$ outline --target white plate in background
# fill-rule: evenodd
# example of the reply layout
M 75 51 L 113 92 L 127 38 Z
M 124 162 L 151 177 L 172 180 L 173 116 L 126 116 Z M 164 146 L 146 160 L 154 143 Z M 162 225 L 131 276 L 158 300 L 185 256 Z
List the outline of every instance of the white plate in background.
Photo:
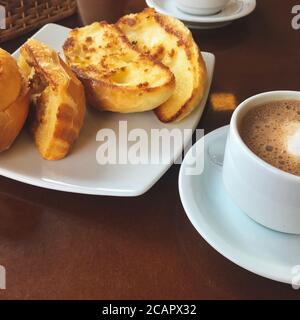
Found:
M 146 0 L 147 5 L 155 9 L 159 13 L 172 16 L 180 20 L 186 24 L 189 28 L 194 29 L 208 29 L 219 28 L 226 25 L 231 22 L 246 16 L 253 12 L 256 6 L 256 0 L 231 0 L 226 6 L 223 10 L 216 14 L 207 16 L 196 15 L 192 15 L 184 12 L 177 8 L 174 0 Z

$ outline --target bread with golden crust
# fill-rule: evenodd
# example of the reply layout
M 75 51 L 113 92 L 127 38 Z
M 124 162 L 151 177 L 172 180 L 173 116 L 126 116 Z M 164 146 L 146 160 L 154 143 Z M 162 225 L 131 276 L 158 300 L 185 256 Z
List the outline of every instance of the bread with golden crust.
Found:
M 4 151 L 10 148 L 22 129 L 27 118 L 29 107 L 30 96 L 28 87 L 26 82 L 23 81 L 20 93 L 16 100 L 9 106 L 4 110 L 0 111 L 0 152 Z
M 4 50 L 0 48 L 0 111 L 4 110 L 14 102 L 16 101 L 20 94 L 22 88 L 23 82 L 20 71 L 15 60 L 9 53 Z
M 176 80 L 176 87 L 172 96 L 164 103 L 155 110 L 158 117 L 161 121 L 166 122 L 180 121 L 192 112 L 198 106 L 204 94 L 206 83 L 206 67 L 200 51 L 189 30 L 182 22 L 172 17 L 165 16 L 158 13 L 153 9 L 148 8 L 137 14 L 130 14 L 121 18 L 117 24 L 119 28 L 123 31 L 131 43 L 144 53 L 149 54 L 169 68 L 175 76 Z
M 105 22 L 97 22 L 88 26 L 71 31 L 67 40 L 64 45 L 64 52 L 67 62 L 83 83 L 86 90 L 87 97 L 91 105 L 98 109 L 122 113 L 141 112 L 151 110 L 157 107 L 169 99 L 174 90 L 175 84 L 175 80 L 173 75 L 168 68 L 134 48 L 117 26 L 108 24 Z
M 32 101 L 33 107 L 31 111 L 31 131 L 38 149 L 43 158 L 49 160 L 58 160 L 64 158 L 69 152 L 72 145 L 78 137 L 83 124 L 86 107 L 84 89 L 82 85 L 70 68 L 66 65 L 55 51 L 44 44 L 34 39 L 30 39 L 20 49 L 19 65 L 23 72 L 29 80 L 32 93 Z
M 9 149 L 22 129 L 27 118 L 29 106 L 29 91 L 28 84 L 23 78 L 15 60 L 10 54 L 2 49 L 0 49 L 0 152 Z

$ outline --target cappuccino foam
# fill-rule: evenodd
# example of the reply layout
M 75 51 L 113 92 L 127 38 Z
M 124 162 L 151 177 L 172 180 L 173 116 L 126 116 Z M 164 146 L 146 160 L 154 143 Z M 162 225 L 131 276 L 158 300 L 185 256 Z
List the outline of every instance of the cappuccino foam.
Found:
M 286 100 L 282 101 L 273 101 L 253 108 L 244 116 L 240 123 L 239 127 L 240 135 L 247 146 L 260 158 L 277 168 L 295 175 L 300 176 L 300 101 L 296 100 Z

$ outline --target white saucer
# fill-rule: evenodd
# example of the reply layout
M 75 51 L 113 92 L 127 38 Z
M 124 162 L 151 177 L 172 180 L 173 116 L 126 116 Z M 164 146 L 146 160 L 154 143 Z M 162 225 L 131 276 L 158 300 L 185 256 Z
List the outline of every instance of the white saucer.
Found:
M 228 25 L 232 22 L 231 21 L 227 22 L 213 23 L 195 23 L 183 21 L 183 22 L 189 29 L 202 30 L 207 30 L 220 28 Z
M 229 126 L 225 126 L 205 136 L 204 159 L 205 168 L 201 175 L 191 176 L 185 174 L 186 170 L 191 164 L 192 158 L 201 157 L 201 148 L 192 147 L 185 158 L 180 170 L 179 181 L 179 190 L 183 206 L 190 220 L 198 232 L 211 246 L 228 259 L 240 266 L 252 272 L 264 277 L 281 282 L 292 284 L 294 279 L 299 285 L 300 273 L 300 236 L 281 233 L 268 229 L 256 223 L 243 213 L 231 200 L 226 193 L 222 181 L 222 169 L 221 165 Z M 196 143 L 202 143 L 202 139 Z
M 256 5 L 256 0 L 231 0 L 225 8 L 220 12 L 214 15 L 207 16 L 193 15 L 186 13 L 182 11 L 177 8 L 175 2 L 172 0 L 146 0 L 147 5 L 155 9 L 159 13 L 172 16 L 184 22 L 188 27 L 196 29 L 205 29 L 218 28 L 235 20 L 243 17 L 248 15 L 255 9 Z

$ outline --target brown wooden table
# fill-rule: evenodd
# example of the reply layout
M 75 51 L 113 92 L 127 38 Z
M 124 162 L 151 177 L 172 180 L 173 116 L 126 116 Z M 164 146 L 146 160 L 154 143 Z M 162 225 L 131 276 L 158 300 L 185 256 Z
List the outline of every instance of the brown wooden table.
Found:
M 179 166 L 173 166 L 165 176 L 146 194 L 137 198 L 116 198 L 80 195 L 41 189 L 0 177 L 0 263 L 7 269 L 7 289 L 0 292 L 0 298 L 5 299 L 206 299 L 214 298 L 218 299 L 287 298 L 300 298 L 300 292 L 293 290 L 290 286 L 274 282 L 252 274 L 231 263 L 211 248 L 195 230 L 187 218 L 180 202 L 177 183 Z M 202 50 L 213 52 L 216 56 L 216 68 L 211 94 L 226 93 L 233 94 L 239 102 L 254 94 L 268 90 L 283 89 L 300 90 L 300 31 L 294 31 L 291 26 L 291 8 L 298 1 L 286 0 L 259 0 L 256 11 L 250 16 L 221 29 L 208 31 L 195 31 L 194 35 Z M 229 123 L 231 111 L 217 111 L 209 101 L 199 126 L 208 132 Z M 2 46 L 13 52 L 29 35 L 7 43 Z M 78 26 L 78 17 L 74 16 L 61 22 L 67 26 Z M 139 7 L 145 6 L 141 1 Z

